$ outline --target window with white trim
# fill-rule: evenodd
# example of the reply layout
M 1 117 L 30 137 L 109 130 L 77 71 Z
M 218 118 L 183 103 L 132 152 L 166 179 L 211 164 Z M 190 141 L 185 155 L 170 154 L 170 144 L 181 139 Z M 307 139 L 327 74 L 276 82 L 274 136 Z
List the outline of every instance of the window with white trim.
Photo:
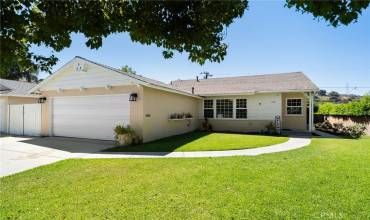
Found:
M 246 119 L 247 117 L 247 99 L 236 99 L 236 118 L 239 119 Z
M 214 117 L 214 113 L 213 100 L 211 99 L 209 100 L 204 100 L 204 118 L 212 118 Z
M 233 100 L 231 99 L 217 99 L 216 102 L 216 117 L 219 118 L 233 118 Z
M 292 98 L 288 98 L 286 102 L 286 111 L 287 115 L 302 115 L 302 99 Z

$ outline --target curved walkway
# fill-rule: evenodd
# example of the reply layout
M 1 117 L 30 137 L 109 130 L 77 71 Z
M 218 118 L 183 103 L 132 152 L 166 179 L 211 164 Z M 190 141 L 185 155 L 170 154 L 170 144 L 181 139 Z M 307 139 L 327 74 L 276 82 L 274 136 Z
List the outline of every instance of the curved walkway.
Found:
M 112 142 L 108 142 L 92 140 L 68 138 L 52 137 L 37 138 L 31 137 L 0 137 L 0 177 L 9 175 L 23 171 L 40 166 L 45 165 L 69 158 L 167 158 L 182 157 L 186 158 L 205 157 L 247 156 L 254 156 L 263 154 L 279 152 L 291 150 L 303 147 L 310 144 L 310 137 L 306 136 L 300 136 L 293 134 L 287 142 L 279 144 L 263 147 L 250 149 L 221 151 L 206 151 L 184 152 L 137 152 L 133 153 L 123 152 L 100 152 L 101 150 L 112 147 Z
M 112 152 L 102 153 L 84 154 L 76 155 L 76 158 L 185 158 L 208 157 L 216 157 L 239 156 L 255 156 L 263 154 L 273 153 L 291 150 L 301 148 L 309 145 L 311 141 L 311 137 L 290 137 L 288 141 L 283 143 L 269 146 L 249 149 L 236 150 L 218 151 L 204 151 L 182 152 Z

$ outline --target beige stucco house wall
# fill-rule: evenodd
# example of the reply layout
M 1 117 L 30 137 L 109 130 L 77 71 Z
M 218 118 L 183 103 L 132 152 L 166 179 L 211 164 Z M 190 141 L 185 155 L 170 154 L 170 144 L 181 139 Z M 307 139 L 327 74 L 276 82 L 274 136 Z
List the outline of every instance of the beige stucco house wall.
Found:
M 143 137 L 146 142 L 160 138 L 188 132 L 197 129 L 199 126 L 198 114 L 199 110 L 199 99 L 179 94 L 159 90 L 146 87 L 144 87 L 144 98 L 143 109 L 144 113 L 143 128 Z M 186 120 L 168 120 L 171 113 L 191 113 L 194 119 Z
M 282 93 L 282 121 L 281 119 L 282 124 L 282 128 L 285 129 L 301 131 L 307 131 L 307 105 L 308 99 L 303 92 L 299 93 Z M 298 98 L 302 99 L 302 114 L 300 115 L 287 115 L 286 110 L 286 105 L 287 101 L 285 101 L 289 98 Z

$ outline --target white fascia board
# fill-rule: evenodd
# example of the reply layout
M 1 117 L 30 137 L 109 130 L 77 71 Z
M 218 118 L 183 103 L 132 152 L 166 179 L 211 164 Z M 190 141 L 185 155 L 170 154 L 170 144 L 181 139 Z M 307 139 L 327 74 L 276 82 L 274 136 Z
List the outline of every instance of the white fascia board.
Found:
M 200 96 L 205 97 L 212 97 L 227 96 L 237 96 L 250 95 L 254 95 L 257 93 L 253 92 L 248 92 L 250 93 L 229 93 L 225 94 L 221 93 L 215 94 L 199 94 Z
M 29 95 L 19 95 L 13 94 L 9 95 L 4 94 L 0 95 L 0 97 L 21 97 L 34 98 L 38 98 L 42 96 L 39 95 L 31 95 L 33 94 Z

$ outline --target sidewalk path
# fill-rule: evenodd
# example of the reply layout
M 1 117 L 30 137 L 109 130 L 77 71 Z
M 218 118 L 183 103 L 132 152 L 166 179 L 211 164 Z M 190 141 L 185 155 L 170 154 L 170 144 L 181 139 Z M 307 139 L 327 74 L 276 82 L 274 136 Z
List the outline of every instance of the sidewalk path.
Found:
M 288 141 L 283 143 L 264 147 L 248 149 L 237 150 L 217 151 L 204 151 L 182 152 L 113 152 L 95 153 L 83 154 L 79 154 L 74 158 L 185 158 L 208 157 L 216 157 L 239 156 L 255 156 L 263 154 L 273 153 L 291 150 L 301 148 L 306 146 L 310 144 L 312 138 L 303 136 L 301 137 L 290 137 Z

